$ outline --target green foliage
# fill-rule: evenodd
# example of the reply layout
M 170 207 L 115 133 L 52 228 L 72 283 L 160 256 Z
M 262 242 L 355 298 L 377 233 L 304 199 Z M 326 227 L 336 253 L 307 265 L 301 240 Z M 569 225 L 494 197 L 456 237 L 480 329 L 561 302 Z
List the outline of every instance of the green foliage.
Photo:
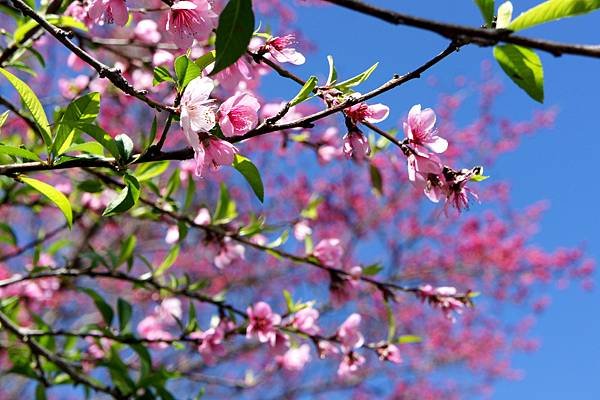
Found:
M 510 23 L 506 28 L 516 31 L 529 28 L 544 23 L 564 18 L 588 13 L 600 8 L 600 0 L 549 0 L 528 10 L 521 14 Z
M 215 45 L 216 53 L 215 66 L 210 74 L 215 74 L 235 63 L 247 50 L 249 44 L 253 34 L 255 21 L 251 0 L 229 0 L 219 17 L 218 26 L 216 32 L 216 40 Z
M 154 274 L 156 276 L 160 276 L 170 268 L 172 267 L 178 256 L 180 251 L 180 247 L 181 246 L 177 245 L 172 247 L 163 261 L 156 270 Z
M 542 63 L 538 55 L 533 51 L 527 48 L 509 44 L 494 47 L 494 57 L 507 75 L 532 98 L 538 102 L 543 103 L 544 97 L 544 79 Z
M 512 16 L 513 10 L 513 6 L 510 1 L 506 1 L 500 5 L 498 9 L 498 14 L 496 24 L 496 29 L 502 29 L 507 27 L 510 23 Z
M 377 196 L 382 196 L 383 194 L 383 180 L 381 174 L 379 170 L 375 165 L 371 163 L 369 166 L 369 170 L 372 189 Z
M 73 218 L 71 205 L 67 197 L 61 192 L 56 189 L 52 186 L 46 183 L 30 177 L 21 176 L 17 179 L 24 183 L 25 183 L 45 196 L 57 206 L 62 212 L 65 217 L 69 227 L 72 227 Z
M 174 67 L 177 79 L 177 85 L 179 92 L 183 92 L 189 83 L 189 82 L 198 77 L 201 76 L 202 70 L 186 55 L 181 55 L 175 59 L 174 63 Z
M 92 289 L 90 288 L 80 288 L 79 290 L 86 294 L 90 297 L 101 314 L 106 325 L 110 326 L 114 317 L 114 312 L 108 303 L 104 300 L 102 296 Z
M 23 158 L 35 161 L 41 161 L 38 155 L 26 149 L 19 147 L 15 147 L 7 145 L 0 144 L 0 154 L 6 154 L 12 156 Z
M 39 100 L 34 92 L 27 84 L 5 69 L 0 68 L 0 74 L 4 75 L 17 91 L 26 107 L 32 115 L 33 119 L 39 128 L 43 140 L 48 148 L 50 147 L 52 141 L 49 127 L 49 123 L 45 112 Z
M 494 16 L 495 7 L 494 0 L 475 0 L 475 1 L 481 12 L 485 22 L 489 27 L 491 27 Z
M 215 225 L 224 224 L 229 222 L 233 220 L 237 216 L 236 203 L 230 197 L 229 192 L 225 184 L 221 183 L 220 188 L 220 194 L 215 211 L 213 218 L 213 222 Z
M 70 147 L 74 137 L 74 128 L 80 128 L 85 125 L 94 123 L 100 111 L 100 94 L 96 92 L 92 92 L 73 100 L 67 107 L 61 119 L 58 123 L 58 128 L 52 146 L 52 154 L 59 155 L 63 153 Z
M 311 76 L 305 83 L 298 93 L 293 99 L 289 101 L 289 106 L 292 107 L 303 102 L 311 97 L 312 93 L 316 86 L 318 82 L 317 76 Z
M 352 88 L 361 84 L 367 80 L 377 67 L 379 63 L 375 63 L 370 67 L 366 70 L 359 74 L 353 77 L 343 81 L 335 84 L 333 87 L 345 93 L 350 92 Z
M 154 68 L 153 73 L 153 86 L 157 86 L 159 84 L 163 82 L 175 82 L 168 69 L 164 67 L 160 66 Z
M 246 180 L 250 185 L 255 194 L 261 203 L 264 202 L 264 188 L 262 180 L 259 172 L 257 168 L 249 159 L 238 154 L 236 154 L 233 164 L 233 167 L 243 175 Z
M 140 193 L 140 185 L 137 179 L 133 176 L 129 174 L 125 174 L 124 179 L 126 185 L 117 196 L 111 201 L 103 212 L 103 216 L 110 216 L 122 213 L 132 208 L 138 201 Z

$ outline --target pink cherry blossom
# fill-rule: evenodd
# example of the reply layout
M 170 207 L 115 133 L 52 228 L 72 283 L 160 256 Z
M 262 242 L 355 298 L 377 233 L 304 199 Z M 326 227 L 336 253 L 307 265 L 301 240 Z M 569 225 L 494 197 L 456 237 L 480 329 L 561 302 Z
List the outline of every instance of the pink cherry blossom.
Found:
M 134 30 L 135 37 L 139 40 L 145 43 L 151 44 L 155 44 L 159 42 L 161 38 L 161 35 L 158 30 L 158 24 L 154 20 L 148 19 L 144 19 L 138 22 Z
M 170 325 L 174 325 L 176 322 L 175 318 L 180 319 L 182 318 L 182 308 L 181 301 L 176 298 L 167 298 L 162 301 L 160 305 L 155 308 L 155 313 L 159 321 L 164 324 Z
M 210 225 L 211 221 L 211 218 L 210 213 L 207 208 L 203 207 L 199 211 L 197 215 L 194 220 L 194 223 L 198 225 Z
M 191 1 L 183 0 L 174 3 L 170 9 L 166 25 L 166 30 L 170 33 L 175 44 L 181 48 L 188 48 L 192 46 L 194 39 L 201 41 L 208 39 L 212 30 L 216 25 L 217 14 L 215 14 L 208 0 L 195 0 Z
M 364 135 L 358 128 L 350 130 L 343 138 L 344 141 L 343 150 L 347 158 L 353 158 L 358 161 L 361 161 L 367 158 L 370 154 L 371 150 L 368 139 Z
M 251 80 L 253 76 L 252 72 L 252 68 L 248 62 L 246 61 L 244 57 L 240 57 L 235 63 L 214 75 L 219 84 L 228 90 L 234 90 L 239 87 L 240 82 L 245 81 Z
M 266 303 L 261 301 L 257 303 L 252 307 L 247 307 L 247 312 L 249 320 L 246 332 L 246 336 L 250 338 L 254 336 L 258 337 L 259 342 L 264 343 L 270 342 L 271 346 L 275 346 L 277 338 L 277 332 L 275 327 L 281 323 L 281 317 L 277 314 L 272 312 L 271 307 Z
M 312 230 L 306 220 L 304 220 L 297 222 L 294 226 L 294 236 L 297 240 L 302 241 L 308 236 L 312 234 Z
M 337 373 L 338 376 L 343 379 L 347 379 L 351 378 L 356 375 L 360 367 L 366 362 L 365 358 L 361 355 L 355 352 L 350 352 L 344 356 L 338 368 Z
M 339 354 L 339 350 L 335 345 L 330 342 L 326 340 L 320 340 L 317 345 L 318 349 L 319 358 L 324 359 L 330 356 L 335 354 Z
M 226 352 L 223 342 L 225 335 L 225 325 L 220 324 L 203 332 L 198 331 L 192 332 L 189 336 L 192 338 L 201 340 L 200 344 L 197 348 L 199 353 L 203 356 L 204 362 L 210 365 L 214 363 L 217 357 L 223 356 Z
M 319 333 L 320 329 L 316 323 L 319 316 L 319 311 L 309 306 L 298 311 L 292 316 L 291 325 L 299 331 L 310 335 L 314 335 Z
M 244 259 L 245 252 L 245 248 L 241 244 L 233 242 L 230 237 L 225 237 L 221 245 L 220 249 L 218 253 L 214 259 L 214 263 L 217 268 L 222 269 L 232 264 L 236 260 L 240 259 Z
M 448 142 L 437 135 L 437 129 L 435 128 L 436 116 L 434 111 L 430 108 L 427 108 L 421 111 L 421 105 L 417 104 L 412 107 L 409 112 L 407 122 L 403 123 L 404 131 L 410 142 L 418 146 L 424 146 L 436 153 L 441 153 L 445 152 L 448 146 Z
M 228 142 L 212 136 L 203 140 L 202 143 L 205 153 L 204 163 L 208 165 L 212 170 L 216 170 L 223 165 L 230 165 L 233 163 L 235 154 L 237 154 L 238 150 L 235 146 Z
M 160 340 L 172 340 L 172 334 L 166 331 L 163 323 L 156 315 L 151 315 L 146 317 L 140 321 L 137 327 L 138 334 L 145 339 L 157 341 Z M 152 346 L 160 349 L 168 347 L 167 343 L 161 342 L 153 343 L 152 342 Z
M 446 167 L 443 172 L 446 183 L 445 189 L 446 199 L 445 210 L 447 214 L 448 206 L 452 206 L 459 212 L 469 207 L 469 200 L 468 196 L 469 194 L 477 200 L 478 200 L 478 196 L 469 188 L 466 186 L 472 177 L 476 174 L 474 170 L 464 169 L 457 171 L 452 170 Z
M 407 156 L 408 174 L 409 180 L 413 182 L 418 188 L 422 189 L 428 198 L 434 202 L 438 202 L 444 197 L 444 187 L 445 181 L 442 174 L 443 168 L 441 162 L 436 155 L 423 153 L 417 150 L 415 150 Z
M 340 240 L 336 238 L 328 238 L 320 241 L 315 247 L 313 251 L 313 254 L 320 262 L 329 267 L 339 267 L 340 262 L 343 254 L 343 249 Z
M 86 3 L 78 1 L 73 1 L 69 5 L 64 12 L 64 16 L 70 16 L 82 22 L 90 29 L 94 24 L 93 19 L 89 16 L 88 11 L 88 7 Z
M 289 47 L 296 42 L 294 34 L 289 34 L 281 37 L 273 37 L 268 40 L 263 47 L 264 51 L 268 51 L 278 62 L 285 63 L 287 62 L 296 65 L 304 64 L 305 60 L 304 55 L 299 52 L 294 48 Z
M 218 121 L 224 135 L 228 137 L 236 136 L 240 136 L 245 134 L 256 126 L 258 122 L 258 112 L 260 105 L 256 97 L 249 93 L 237 93 L 221 104 L 218 111 Z
M 343 351 L 345 352 L 361 347 L 364 343 L 364 338 L 362 334 L 359 330 L 359 326 L 361 322 L 361 318 L 360 314 L 353 313 L 341 324 L 337 331 L 336 336 L 340 342 Z
M 289 371 L 296 372 L 301 371 L 304 367 L 310 360 L 310 346 L 307 344 L 303 344 L 296 348 L 292 348 L 288 350 L 284 355 L 278 357 L 277 360 L 283 369 Z
M 173 63 L 174 59 L 174 55 L 170 52 L 163 50 L 157 50 L 153 55 L 152 60 L 152 64 L 155 66 L 171 65 Z
M 439 287 L 435 288 L 428 284 L 426 285 L 421 285 L 417 294 L 418 297 L 435 307 L 440 308 L 446 317 L 453 322 L 456 322 L 453 313 L 461 314 L 465 306 L 465 304 L 460 299 L 456 298 L 458 292 L 456 288 L 452 287 Z
M 364 102 L 359 103 L 349 107 L 344 110 L 345 114 L 355 123 L 363 122 L 376 123 L 380 122 L 386 119 L 389 114 L 389 107 L 385 105 L 380 103 L 372 105 L 368 105 Z
M 107 24 L 115 23 L 120 26 L 125 26 L 129 18 L 128 11 L 125 0 L 92 0 L 88 9 L 88 16 L 96 23 L 100 24 L 109 23 Z
M 170 226 L 165 237 L 165 243 L 169 244 L 173 244 L 177 242 L 179 239 L 179 227 L 176 225 Z
M 383 343 L 378 346 L 376 350 L 379 356 L 380 360 L 386 360 L 398 364 L 403 361 L 399 349 L 396 345 L 388 343 Z

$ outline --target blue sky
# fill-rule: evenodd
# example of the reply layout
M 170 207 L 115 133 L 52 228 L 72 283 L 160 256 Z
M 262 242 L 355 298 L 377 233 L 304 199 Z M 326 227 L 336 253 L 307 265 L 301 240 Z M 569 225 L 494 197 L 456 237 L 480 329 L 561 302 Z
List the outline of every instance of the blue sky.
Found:
M 554 128 L 526 138 L 517 150 L 504 156 L 488 173 L 498 180 L 511 182 L 513 203 L 517 209 L 546 198 L 550 205 L 534 243 L 548 249 L 585 244 L 589 256 L 598 259 L 600 255 L 600 213 L 597 208 L 597 197 L 600 192 L 596 185 L 596 147 L 600 146 L 600 132 L 595 118 L 599 112 L 600 86 L 600 60 L 573 56 L 554 57 L 540 52 L 544 67 L 546 100 L 544 107 L 555 106 L 560 111 Z M 513 365 L 526 373 L 523 380 L 498 383 L 493 399 L 543 398 L 547 400 L 573 398 L 582 400 L 600 398 L 600 381 L 597 376 L 600 366 L 600 322 L 596 316 L 600 295 L 597 291 L 586 293 L 575 283 L 565 290 L 551 289 L 552 305 L 540 318 L 533 333 L 542 339 L 542 346 L 536 353 L 516 356 Z M 371 79 L 372 84 L 385 81 L 394 73 L 406 73 L 443 48 L 448 42 L 435 34 L 407 27 L 396 27 L 339 7 L 300 9 L 298 23 L 309 38 L 318 45 L 317 51 L 309 56 L 306 64 L 296 70 L 303 76 L 326 72 L 325 55 L 333 54 L 340 75 L 354 75 L 380 60 L 380 66 Z M 368 0 L 373 4 L 428 18 L 476 26 L 481 24 L 481 18 L 474 2 L 469 0 L 380 1 Z M 600 15 L 593 14 L 535 28 L 523 33 L 531 36 L 568 42 L 593 43 L 597 38 Z M 436 77 L 449 88 L 457 74 L 478 79 L 482 60 L 491 58 L 491 49 L 470 46 L 436 66 L 429 74 Z M 439 93 L 422 78 L 380 98 L 395 108 L 392 118 L 398 119 L 414 103 L 435 104 Z M 496 103 L 496 113 L 516 120 L 528 118 L 534 110 L 543 108 L 505 78 L 505 90 Z M 514 0 L 515 15 L 540 1 Z M 494 66 L 495 73 L 503 75 L 498 66 Z

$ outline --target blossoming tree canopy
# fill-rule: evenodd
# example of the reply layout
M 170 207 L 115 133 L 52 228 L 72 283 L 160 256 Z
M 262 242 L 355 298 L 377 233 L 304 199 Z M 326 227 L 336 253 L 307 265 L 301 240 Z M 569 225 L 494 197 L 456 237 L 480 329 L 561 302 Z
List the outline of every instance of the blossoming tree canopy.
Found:
M 452 120 L 465 95 L 446 94 L 437 106 L 415 98 L 399 124 L 388 117 L 396 105 L 380 103 L 377 97 L 460 57 L 454 53 L 467 46 L 493 47 L 493 56 L 507 76 L 535 101 L 543 102 L 544 74 L 538 52 L 600 58 L 599 48 L 521 36 L 519 30 L 600 9 L 600 0 L 547 0 L 513 18 L 513 4 L 476 0 L 484 20 L 464 26 L 407 15 L 354 0 L 293 1 L 249 0 L 77 0 L 1 1 L 0 84 L 0 132 L 0 398 L 79 397 L 161 399 L 213 397 L 294 398 L 350 390 L 368 397 L 455 398 L 484 389 L 492 380 L 514 376 L 508 355 L 536 347 L 528 335 L 530 317 L 510 324 L 490 310 L 516 302 L 532 312 L 542 310 L 548 299 L 532 288 L 557 280 L 577 279 L 590 286 L 593 264 L 578 248 L 543 252 L 529 242 L 543 207 L 537 204 L 517 213 L 510 211 L 508 186 L 485 176 L 482 164 L 491 165 L 500 154 L 516 146 L 521 135 L 550 126 L 555 114 L 546 110 L 528 121 L 504 122 L 500 130 L 490 108 L 500 88 L 486 63 L 484 79 L 470 95 L 482 99 L 478 117 L 464 128 Z M 384 23 L 412 26 L 447 38 L 447 46 L 423 61 L 415 59 L 412 71 L 378 83 L 370 76 L 387 57 L 354 76 L 339 75 L 332 56 L 317 61 L 329 68 L 301 78 L 296 66 L 315 66 L 315 47 L 328 51 L 328 37 L 308 38 L 294 21 L 296 6 L 349 9 Z M 297 94 L 281 101 L 281 94 L 263 87 L 268 78 L 297 84 Z M 438 379 L 449 364 L 469 367 L 468 380 L 449 383 Z

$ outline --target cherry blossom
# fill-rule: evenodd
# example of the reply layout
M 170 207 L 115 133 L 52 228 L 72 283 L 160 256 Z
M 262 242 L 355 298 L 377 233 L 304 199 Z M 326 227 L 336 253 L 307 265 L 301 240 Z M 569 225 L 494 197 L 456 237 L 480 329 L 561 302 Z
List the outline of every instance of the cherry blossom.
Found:
M 166 29 L 170 34 L 175 44 L 181 48 L 188 48 L 192 46 L 194 39 L 201 41 L 208 39 L 212 30 L 216 25 L 217 14 L 212 10 L 211 3 L 207 0 L 194 0 L 192 1 L 183 0 L 173 3 L 170 9 L 166 25 Z
M 217 113 L 219 126 L 220 126 L 225 136 L 229 137 L 236 136 L 240 136 L 245 134 L 256 126 L 258 122 L 258 112 L 260 105 L 256 97 L 249 93 L 239 93 L 229 98 L 224 102 L 220 106 Z
M 336 238 L 328 238 L 320 241 L 315 247 L 313 251 L 313 255 L 321 262 L 325 265 L 329 267 L 338 267 L 341 260 L 343 253 L 343 249 L 340 240 Z
M 368 140 L 364 135 L 358 128 L 354 128 L 347 133 L 344 137 L 344 143 L 343 148 L 345 155 L 349 158 L 353 158 L 356 160 L 361 161 L 365 159 L 370 155 L 371 151 L 370 146 Z
M 276 346 L 277 336 L 276 326 L 280 324 L 281 320 L 280 315 L 273 313 L 270 306 L 266 303 L 261 301 L 252 306 L 247 308 L 247 312 L 249 320 L 246 332 L 246 336 L 249 338 L 256 336 L 261 343 L 268 343 L 272 346 Z
M 359 330 L 359 326 L 361 322 L 361 318 L 360 314 L 353 313 L 341 324 L 337 331 L 336 336 L 340 342 L 343 351 L 345 352 L 361 347 L 364 343 L 364 338 L 362 334 Z
M 421 104 L 416 104 L 410 110 L 408 116 L 407 121 L 403 123 L 403 128 L 406 135 L 410 142 L 418 146 L 424 146 L 436 153 L 444 153 L 448 147 L 448 142 L 437 135 L 437 129 L 435 128 L 436 118 L 435 112 L 431 108 L 421 109 Z
M 305 63 L 305 56 L 290 46 L 296 42 L 294 34 L 289 34 L 281 37 L 276 36 L 269 39 L 265 44 L 262 51 L 270 53 L 278 62 L 285 63 L 290 63 L 296 65 L 300 65 Z
M 127 22 L 129 18 L 128 11 L 125 0 L 91 0 L 88 10 L 87 9 L 89 17 L 96 23 L 102 24 L 107 23 L 109 24 L 114 23 L 120 26 L 124 26 Z

